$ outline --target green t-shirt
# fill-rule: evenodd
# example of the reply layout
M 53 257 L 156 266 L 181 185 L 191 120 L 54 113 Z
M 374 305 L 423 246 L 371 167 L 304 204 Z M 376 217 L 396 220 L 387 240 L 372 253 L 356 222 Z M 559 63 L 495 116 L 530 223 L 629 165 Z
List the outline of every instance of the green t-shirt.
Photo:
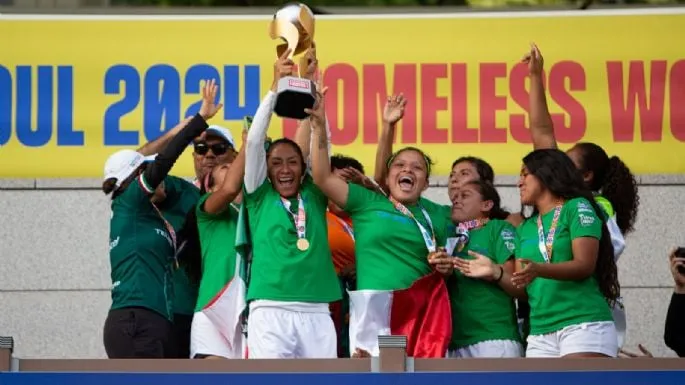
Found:
M 350 182 L 347 203 L 344 209 L 352 219 L 355 232 L 355 250 L 357 274 L 357 290 L 401 290 L 409 287 L 418 279 L 433 271 L 427 261 L 428 250 L 422 234 L 414 220 L 398 211 L 386 196 Z M 437 245 L 445 244 L 451 213 L 447 208 L 422 197 L 417 205 L 406 206 L 417 220 L 430 232 L 430 228 L 422 212 L 421 207 L 425 209 L 433 224 Z
M 450 348 L 457 349 L 490 340 L 507 340 L 520 341 L 514 301 L 497 283 L 466 277 L 456 270 L 454 276 L 447 281 L 452 309 L 453 333 Z M 454 251 L 453 255 L 466 259 L 474 259 L 467 254 L 469 250 L 477 252 L 489 258 L 497 264 L 502 264 L 514 256 L 515 240 L 515 228 L 506 221 L 494 219 L 489 221 L 483 227 L 469 231 L 470 238 L 468 243 L 461 252 Z
M 141 307 L 155 311 L 169 320 L 173 320 L 173 284 L 172 280 L 174 250 L 171 238 L 162 219 L 152 205 L 150 197 L 141 186 L 137 178 L 111 202 L 110 237 L 110 254 L 112 289 L 111 293 L 112 301 L 111 310 L 130 307 Z M 166 196 L 171 200 L 178 198 L 175 190 L 171 189 Z
M 185 222 L 188 212 L 194 209 L 200 197 L 200 193 L 198 188 L 192 184 L 180 178 L 168 175 L 165 179 L 165 191 L 168 197 L 159 206 L 165 217 L 177 232 L 181 229 Z M 186 273 L 185 269 L 181 268 L 175 270 L 173 274 L 173 287 L 174 293 L 173 310 L 175 314 L 193 315 L 198 293 L 198 285 L 191 283 Z
M 539 335 L 554 332 L 568 326 L 588 322 L 612 321 L 612 315 L 606 300 L 601 293 L 594 275 L 579 281 L 563 281 L 536 277 L 527 287 L 529 302 L 531 308 L 530 319 L 530 335 Z M 572 243 L 574 239 L 584 237 L 601 238 L 603 224 L 588 201 L 582 197 L 566 201 L 561 211 L 554 239 L 551 258 L 551 263 L 567 262 L 573 260 Z M 516 258 L 527 259 L 537 263 L 545 263 L 539 248 L 537 221 L 537 215 L 526 220 L 517 228 L 516 251 Z M 542 216 L 544 235 L 546 239 L 554 214 L 554 209 Z
M 301 252 L 296 245 L 298 239 L 293 217 L 286 209 L 279 194 L 268 180 L 250 194 L 245 194 L 244 202 L 248 210 L 249 228 L 252 237 L 253 253 L 247 300 L 261 299 L 279 301 L 320 303 L 329 303 L 341 299 L 341 290 L 332 260 L 328 240 L 326 214 L 328 199 L 313 183 L 311 177 L 307 175 L 302 184 L 300 191 L 306 213 L 306 238 L 309 242 L 309 248 Z M 290 199 L 291 211 L 297 213 L 299 200 L 295 197 Z
M 236 257 L 235 240 L 237 226 L 238 212 L 230 203 L 221 211 L 215 214 L 206 213 L 203 208 L 204 203 L 212 193 L 208 193 L 203 196 L 196 207 L 197 223 L 202 254 L 202 274 L 197 303 L 195 311 L 201 311 L 213 300 L 230 281 L 234 274 Z

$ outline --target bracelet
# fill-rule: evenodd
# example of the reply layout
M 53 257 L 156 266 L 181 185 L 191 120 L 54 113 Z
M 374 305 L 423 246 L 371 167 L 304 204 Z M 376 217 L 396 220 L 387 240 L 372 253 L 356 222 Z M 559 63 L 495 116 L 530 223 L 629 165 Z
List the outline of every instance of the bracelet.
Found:
M 504 274 L 503 268 L 500 264 L 499 268 L 500 266 L 500 273 L 499 277 L 495 280 L 494 281 L 495 283 L 499 283 L 502 279 Z

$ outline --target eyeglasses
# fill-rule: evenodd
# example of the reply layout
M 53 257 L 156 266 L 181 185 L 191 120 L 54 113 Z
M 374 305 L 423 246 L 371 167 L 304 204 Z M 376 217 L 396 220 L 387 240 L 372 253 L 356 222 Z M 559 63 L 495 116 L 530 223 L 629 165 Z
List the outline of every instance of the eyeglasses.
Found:
M 205 155 L 211 150 L 214 155 L 219 156 L 224 154 L 228 152 L 233 147 L 226 143 L 215 143 L 210 145 L 205 142 L 197 142 L 193 144 L 194 148 L 194 152 L 199 155 Z

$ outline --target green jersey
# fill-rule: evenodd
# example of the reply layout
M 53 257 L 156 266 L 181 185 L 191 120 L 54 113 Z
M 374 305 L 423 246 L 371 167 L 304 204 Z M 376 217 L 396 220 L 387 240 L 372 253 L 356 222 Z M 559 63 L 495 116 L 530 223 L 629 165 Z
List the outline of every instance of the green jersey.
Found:
M 447 281 L 452 309 L 453 334 L 450 349 L 456 349 L 461 348 L 485 341 L 494 340 L 507 340 L 520 341 L 514 300 L 496 283 L 467 277 L 455 270 L 454 276 Z M 496 264 L 502 264 L 514 256 L 515 240 L 515 228 L 505 220 L 492 219 L 480 228 L 470 230 L 468 244 L 459 252 L 455 248 L 453 255 L 465 259 L 474 259 L 467 253 L 472 250 L 489 258 Z
M 427 260 L 428 250 L 423 236 L 415 220 L 397 210 L 388 198 L 381 194 L 367 189 L 350 182 L 347 202 L 344 209 L 351 217 L 355 234 L 355 250 L 357 274 L 357 290 L 401 290 L 409 287 L 418 279 L 430 273 L 432 269 Z M 421 197 L 418 204 L 406 206 L 416 219 L 429 233 L 434 232 L 437 245 L 444 245 L 450 225 L 450 210 L 427 199 Z M 428 215 L 428 221 L 423 211 Z
M 208 193 L 202 197 L 196 208 L 198 230 L 202 254 L 202 276 L 199 288 L 199 293 L 195 311 L 201 311 L 214 300 L 230 281 L 234 274 L 236 257 L 235 240 L 238 216 L 238 209 L 231 204 L 226 205 L 219 213 L 211 214 L 204 211 L 204 203 L 212 193 Z
M 554 332 L 571 325 L 590 322 L 612 321 L 612 316 L 608 304 L 600 291 L 594 275 L 579 281 L 563 281 L 537 277 L 527 286 L 530 308 L 530 335 L 539 335 Z M 589 202 L 583 198 L 577 198 L 565 202 L 560 213 L 552 246 L 551 263 L 561 263 L 573 260 L 572 240 L 584 237 L 601 238 L 603 223 Z M 537 221 L 539 214 L 524 221 L 517 229 L 516 250 L 516 258 L 527 259 L 540 264 L 546 263 L 540 249 Z M 554 210 L 542 215 L 544 239 L 541 241 L 544 248 L 554 216 Z
M 172 303 L 173 299 L 173 268 L 174 246 L 164 221 L 151 203 L 150 197 L 140 185 L 145 176 L 141 175 L 131 183 L 111 203 L 110 237 L 110 254 L 112 289 L 112 309 L 132 307 L 142 307 L 156 312 L 172 321 L 173 315 Z M 177 191 L 172 188 L 167 192 L 167 199 L 171 201 L 178 198 Z M 168 176 L 165 180 L 171 187 L 174 183 Z
M 200 197 L 199 189 L 192 184 L 180 178 L 171 176 L 167 176 L 164 182 L 167 199 L 158 206 L 163 213 L 167 221 L 173 226 L 174 230 L 178 232 L 184 224 L 189 211 L 194 209 Z M 174 271 L 173 281 L 174 293 L 173 310 L 175 314 L 192 315 L 197 300 L 198 290 L 198 285 L 190 282 L 184 269 L 181 268 Z
M 267 300 L 316 303 L 329 303 L 341 299 L 341 291 L 332 260 L 328 240 L 326 214 L 328 199 L 313 183 L 311 177 L 306 175 L 300 190 L 306 216 L 305 234 L 310 246 L 305 250 L 299 250 L 296 245 L 298 240 L 293 214 L 297 214 L 299 206 L 297 197 L 288 200 L 287 204 L 282 201 L 281 197 L 268 180 L 250 194 L 245 194 L 244 203 L 248 209 L 249 227 L 252 238 L 253 254 L 247 300 L 263 299 Z

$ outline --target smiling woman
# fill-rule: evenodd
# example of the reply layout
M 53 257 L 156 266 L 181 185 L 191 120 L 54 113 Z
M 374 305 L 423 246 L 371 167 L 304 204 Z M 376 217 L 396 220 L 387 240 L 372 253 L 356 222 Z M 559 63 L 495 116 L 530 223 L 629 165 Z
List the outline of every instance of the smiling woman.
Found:
M 312 171 L 315 182 L 334 204 L 340 207 L 351 217 L 355 231 L 355 252 L 357 260 L 357 291 L 350 292 L 350 350 L 353 355 L 379 355 L 377 336 L 392 333 L 397 322 L 390 310 L 397 299 L 395 292 L 399 290 L 410 290 L 420 279 L 433 276 L 433 269 L 429 261 L 444 254 L 437 246 L 445 243 L 450 215 L 449 209 L 420 196 L 428 186 L 431 161 L 421 150 L 411 147 L 404 148 L 392 155 L 385 165 L 387 170 L 384 184 L 389 192 L 388 196 L 353 183 L 349 184 L 331 172 L 326 133 L 323 103 L 322 98 L 311 117 L 313 146 L 312 153 Z M 432 335 L 434 347 L 428 355 L 423 351 L 424 356 L 444 356 L 449 336 L 442 340 L 437 335 Z M 441 299 L 448 301 L 446 289 L 442 277 L 430 283 L 429 291 L 446 294 Z M 448 263 L 444 266 L 436 265 L 437 270 L 444 274 L 451 275 L 452 265 Z M 447 319 L 435 320 L 435 325 L 451 325 L 448 310 Z M 421 301 L 414 297 L 415 303 L 409 305 L 405 313 L 413 311 Z M 409 337 L 408 346 L 419 344 Z M 416 326 L 422 323 L 416 319 Z
M 246 146 L 245 191 L 244 202 L 248 210 L 253 249 L 251 276 L 247 297 L 249 302 L 248 347 L 250 358 L 337 358 L 337 339 L 328 304 L 341 298 L 340 288 L 334 268 L 328 243 L 326 215 L 328 200 L 313 183 L 310 176 L 306 175 L 302 151 L 296 143 L 285 138 L 274 141 L 266 152 L 264 143 L 276 100 L 275 89 L 279 79 L 292 73 L 293 65 L 286 52 L 275 64 L 274 85 L 260 104 L 248 133 Z

